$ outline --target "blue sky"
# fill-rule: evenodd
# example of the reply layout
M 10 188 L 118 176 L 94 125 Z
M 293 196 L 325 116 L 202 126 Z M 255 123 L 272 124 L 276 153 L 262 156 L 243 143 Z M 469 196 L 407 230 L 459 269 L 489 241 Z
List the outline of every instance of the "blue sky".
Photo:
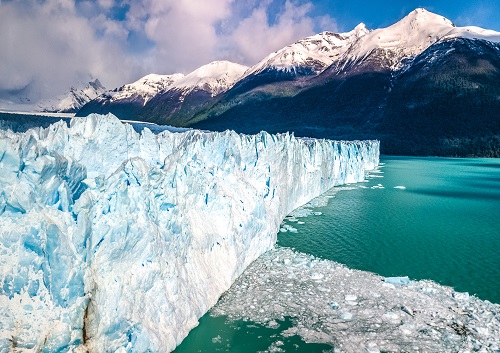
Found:
M 318 0 L 313 2 L 318 13 L 325 12 L 337 20 L 340 29 L 345 30 L 351 28 L 360 22 L 364 22 L 369 28 L 373 28 L 386 27 L 397 21 L 415 8 L 422 7 L 430 11 L 440 14 L 449 19 L 458 26 L 474 25 L 495 30 L 500 31 L 500 1 L 496 0 L 488 0 L 422 1 L 406 0 L 402 1 L 396 0 L 374 0 L 370 1 L 358 0 L 339 1 L 337 0 Z
M 108 89 L 133 81 L 149 73 L 168 74 L 178 72 L 186 73 L 214 60 L 225 59 L 247 65 L 253 65 L 270 53 L 306 36 L 325 30 L 341 32 L 350 30 L 363 21 L 371 30 L 391 25 L 419 6 L 446 17 L 459 26 L 474 25 L 500 31 L 500 0 L 457 0 L 453 1 L 339 0 L 0 0 L 0 59 L 0 93 L 29 89 L 38 92 L 42 96 L 65 91 L 76 82 L 97 76 Z

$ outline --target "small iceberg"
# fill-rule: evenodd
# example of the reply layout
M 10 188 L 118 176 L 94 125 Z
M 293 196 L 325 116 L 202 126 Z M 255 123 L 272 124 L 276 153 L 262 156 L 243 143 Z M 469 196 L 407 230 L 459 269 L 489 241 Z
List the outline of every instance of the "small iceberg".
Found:
M 397 286 L 405 286 L 410 284 L 411 282 L 411 281 L 408 276 L 403 276 L 405 277 L 386 277 L 384 278 L 384 282 L 387 283 Z

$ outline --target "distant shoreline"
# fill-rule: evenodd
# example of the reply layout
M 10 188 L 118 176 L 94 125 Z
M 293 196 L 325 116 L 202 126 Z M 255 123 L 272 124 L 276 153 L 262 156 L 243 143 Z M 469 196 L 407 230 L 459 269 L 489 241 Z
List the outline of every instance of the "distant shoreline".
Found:
M 0 108 L 0 113 L 10 114 L 27 115 L 28 115 L 51 117 L 71 118 L 75 116 L 75 113 L 66 113 L 48 112 L 28 111 L 12 111 L 1 109 Z

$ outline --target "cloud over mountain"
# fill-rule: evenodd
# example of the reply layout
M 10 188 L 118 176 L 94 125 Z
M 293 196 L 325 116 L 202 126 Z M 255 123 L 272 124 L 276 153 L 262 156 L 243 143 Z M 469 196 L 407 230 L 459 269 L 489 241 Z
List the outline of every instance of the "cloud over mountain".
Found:
M 196 1 L 152 0 L 139 1 L 133 0 L 118 1 L 114 0 L 81 1 L 73 0 L 24 0 L 0 2 L 0 73 L 0 97 L 21 91 L 34 100 L 47 97 L 67 90 L 69 86 L 79 81 L 88 81 L 89 76 L 99 78 L 105 86 L 114 87 L 133 80 L 147 73 L 154 72 L 163 73 L 188 72 L 212 60 L 226 59 L 244 64 L 253 64 L 268 53 L 318 30 L 334 29 L 335 21 L 327 15 L 319 16 L 312 15 L 313 4 L 305 1 L 251 1 L 243 3 L 232 0 L 200 0 Z

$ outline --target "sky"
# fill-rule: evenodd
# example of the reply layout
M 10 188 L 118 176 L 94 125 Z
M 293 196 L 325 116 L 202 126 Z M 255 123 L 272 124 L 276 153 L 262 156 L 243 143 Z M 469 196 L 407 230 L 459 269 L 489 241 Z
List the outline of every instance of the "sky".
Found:
M 337 32 L 349 31 L 362 21 L 371 29 L 390 26 L 419 6 L 446 17 L 459 26 L 473 25 L 500 31 L 500 0 L 466 0 L 428 1 L 400 0 L 150 0 L 0 0 L 0 94 L 32 91 L 42 98 L 66 91 L 74 84 L 98 77 L 107 88 L 113 88 L 133 81 L 149 73 L 168 74 L 178 72 L 187 73 L 214 60 L 227 60 L 251 66 L 270 53 L 309 35 L 327 30 Z

